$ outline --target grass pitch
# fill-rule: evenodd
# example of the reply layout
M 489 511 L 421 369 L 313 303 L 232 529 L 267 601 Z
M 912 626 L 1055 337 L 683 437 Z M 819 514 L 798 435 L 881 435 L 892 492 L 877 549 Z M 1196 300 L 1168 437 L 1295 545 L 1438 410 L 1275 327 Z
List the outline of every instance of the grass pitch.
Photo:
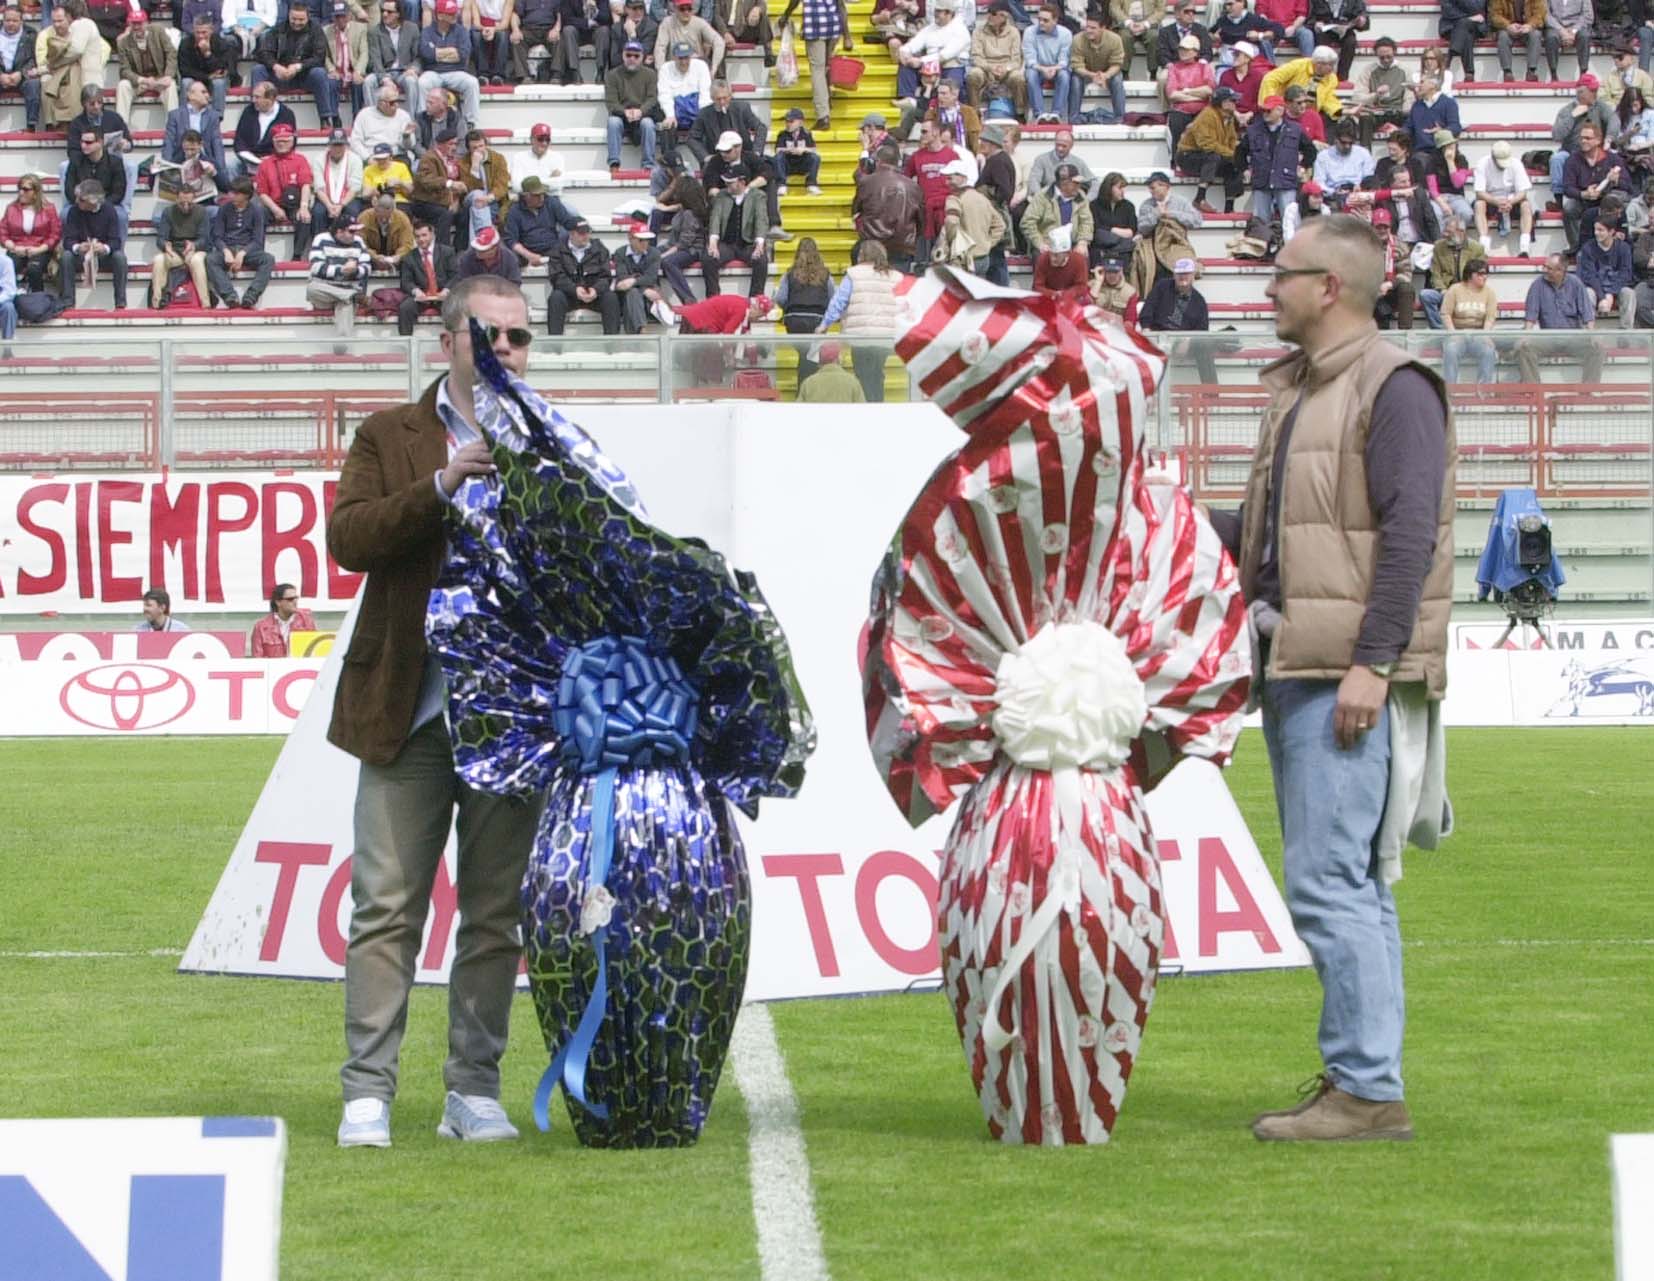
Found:
M 802 1113 L 827 1261 L 835 1278 L 1365 1279 L 1606 1278 L 1612 1275 L 1607 1135 L 1654 1129 L 1654 742 L 1644 730 L 1460 731 L 1450 738 L 1450 780 L 1461 829 L 1442 852 L 1410 852 L 1399 897 L 1409 990 L 1408 1095 L 1419 1137 L 1413 1144 L 1306 1148 L 1256 1144 L 1245 1127 L 1254 1111 L 1291 1102 L 1293 1085 L 1314 1071 L 1318 985 L 1309 971 L 1168 980 L 1162 984 L 1113 1144 L 1054 1152 L 999 1147 L 986 1138 L 944 998 L 932 996 L 790 1003 L 773 1008 Z M 264 1113 L 285 1116 L 291 1133 L 283 1232 L 283 1278 L 757 1278 L 743 1114 L 730 1075 L 699 1147 L 681 1153 L 583 1152 L 560 1119 L 556 1134 L 475 1150 L 438 1140 L 445 993 L 415 991 L 391 1152 L 335 1149 L 342 1002 L 337 985 L 179 976 L 172 972 L 279 747 L 273 739 L 0 742 L 0 1004 L 8 1056 L 2 1112 L 12 1116 Z M 1228 780 L 1270 863 L 1279 868 L 1273 801 L 1260 736 L 1248 733 Z M 544 1056 L 526 999 L 505 1064 L 505 1099 L 521 1125 Z M 27 957 L 29 952 L 112 952 L 104 958 Z

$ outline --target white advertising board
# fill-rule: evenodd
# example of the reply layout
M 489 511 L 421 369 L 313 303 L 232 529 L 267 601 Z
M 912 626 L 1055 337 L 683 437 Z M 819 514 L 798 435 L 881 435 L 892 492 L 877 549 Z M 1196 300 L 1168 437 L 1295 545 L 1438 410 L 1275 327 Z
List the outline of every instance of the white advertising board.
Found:
M 286 1135 L 283 1121 L 270 1117 L 0 1120 L 0 1276 L 56 1281 L 276 1281 Z
M 657 523 L 702 536 L 756 576 L 787 633 L 820 739 L 799 798 L 764 802 L 757 823 L 742 823 L 754 886 L 754 932 L 748 999 L 894 990 L 936 980 L 936 863 L 952 814 L 911 830 L 883 788 L 867 752 L 856 649 L 873 572 L 904 511 L 939 460 L 960 441 L 959 433 L 934 408 L 866 407 L 849 419 L 836 407 L 788 406 L 785 415 L 759 407 L 709 406 L 692 414 L 630 408 L 577 415 L 632 477 Z M 324 740 L 341 640 L 285 746 L 182 963 L 185 970 L 322 977 L 341 975 L 349 913 L 349 855 L 355 768 Z M 1164 864 L 1174 963 L 1189 971 L 1294 966 L 1308 963 L 1278 894 L 1217 769 L 1189 762 L 1148 799 Z M 439 873 L 417 975 L 440 982 L 448 964 L 455 916 L 451 864 Z
M 168 658 L 145 661 L 0 661 L 0 702 L 8 735 L 66 736 L 184 734 L 285 734 L 295 724 L 315 683 L 322 664 L 313 660 L 176 660 Z

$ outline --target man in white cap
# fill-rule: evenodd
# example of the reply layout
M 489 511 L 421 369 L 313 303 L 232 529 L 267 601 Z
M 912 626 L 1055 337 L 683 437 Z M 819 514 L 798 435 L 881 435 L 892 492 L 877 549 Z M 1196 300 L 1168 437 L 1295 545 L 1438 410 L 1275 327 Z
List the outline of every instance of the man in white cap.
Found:
M 976 163 L 970 157 L 959 157 L 947 162 L 942 171 L 949 184 L 949 194 L 946 200 L 944 218 L 945 235 L 956 243 L 962 238 L 969 247 L 970 267 L 976 275 L 986 275 L 991 247 L 999 243 L 1006 230 L 1005 220 L 991 200 L 974 186 L 977 174 Z
M 1138 326 L 1145 331 L 1183 333 L 1209 331 L 1209 319 L 1206 301 L 1194 287 L 1198 266 L 1193 258 L 1182 258 L 1174 261 L 1172 278 L 1159 280 L 1150 290 L 1139 311 Z M 1210 345 L 1197 342 L 1192 352 L 1200 380 L 1208 385 L 1217 382 L 1214 358 Z
M 1479 240 L 1485 245 L 1490 245 L 1489 230 L 1490 214 L 1496 217 L 1500 237 L 1510 235 L 1513 213 L 1518 220 L 1519 232 L 1518 254 L 1524 257 L 1530 257 L 1532 246 L 1533 211 L 1531 197 L 1531 179 L 1508 141 L 1500 140 L 1493 145 L 1490 155 L 1477 164 L 1474 182 L 1474 220 Z
M 965 22 L 957 16 L 957 0 L 934 0 L 930 7 L 931 21 L 901 48 L 898 61 L 897 98 L 914 98 L 917 94 L 920 68 L 927 59 L 937 59 L 943 77 L 952 81 L 963 94 L 966 66 L 969 57 L 971 34 Z
M 1087 265 L 1084 254 L 1072 252 L 1072 232 L 1068 226 L 1055 228 L 1048 236 L 1048 248 L 1037 257 L 1033 273 L 1033 287 L 1038 292 L 1055 295 L 1071 294 L 1076 297 L 1084 296 L 1084 301 L 1089 301 Z
M 654 244 L 655 236 L 643 222 L 633 223 L 628 232 L 626 247 L 618 251 L 613 257 L 614 291 L 621 299 L 621 317 L 624 331 L 629 334 L 638 334 L 652 314 L 661 315 L 658 309 L 664 305 L 660 287 L 660 255 Z

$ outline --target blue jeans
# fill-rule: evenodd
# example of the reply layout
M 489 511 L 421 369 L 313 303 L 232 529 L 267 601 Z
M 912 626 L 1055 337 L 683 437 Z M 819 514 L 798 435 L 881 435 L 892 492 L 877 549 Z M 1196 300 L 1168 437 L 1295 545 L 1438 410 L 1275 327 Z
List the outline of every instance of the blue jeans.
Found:
M 19 88 L 24 102 L 26 125 L 31 132 L 39 127 L 41 109 L 42 93 L 40 80 L 25 77 L 20 83 Z
M 1291 39 L 1295 40 L 1296 44 L 1301 56 L 1307 57 L 1311 55 L 1315 46 L 1314 34 L 1307 23 L 1302 25 Z
M 14 303 L 8 300 L 0 303 L 0 338 L 9 341 L 15 336 L 17 324 L 17 315 Z
M 474 239 L 478 232 L 484 228 L 493 225 L 498 205 L 487 200 L 485 192 L 478 191 L 467 193 L 466 204 L 469 212 L 468 229 L 468 239 Z
M 653 168 L 655 160 L 657 124 L 649 116 L 642 116 L 633 127 L 639 139 L 642 153 L 642 168 Z M 607 119 L 607 162 L 612 166 L 620 163 L 620 149 L 623 136 L 627 131 L 627 123 L 622 116 L 610 115 Z
M 1549 174 L 1552 194 L 1551 198 L 1560 202 L 1562 198 L 1563 186 L 1563 173 L 1569 153 L 1558 148 L 1552 152 L 1549 164 Z
M 1424 309 L 1429 329 L 1443 329 L 1441 309 L 1445 291 L 1433 288 L 1425 288 L 1419 291 L 1419 298 Z
M 1449 336 L 1443 342 L 1443 370 L 1446 383 L 1453 384 L 1459 381 L 1459 365 L 1464 356 L 1471 355 L 1477 360 L 1477 384 L 1490 384 L 1496 381 L 1497 351 L 1491 338 L 1476 336 Z
M 1324 992 L 1318 1038 L 1325 1071 L 1338 1088 L 1364 1099 L 1387 1102 L 1402 1099 L 1401 1058 L 1405 1013 L 1399 928 L 1393 897 L 1379 875 L 1374 846 L 1387 796 L 1390 762 L 1387 708 L 1351 750 L 1336 746 L 1332 726 L 1339 682 L 1327 680 L 1268 680 L 1263 689 L 1263 728 L 1276 790 L 1283 843 L 1283 874 L 1287 902 L 1295 928 L 1310 952 Z
M 1112 119 L 1109 123 L 1118 123 L 1125 115 L 1125 78 L 1123 73 L 1111 78 L 1107 83 Z M 1068 121 L 1078 121 L 1084 111 L 1083 98 L 1087 87 L 1091 83 L 1089 79 L 1081 76 L 1072 76 L 1070 80 Z
M 306 88 L 314 96 L 318 115 L 324 119 L 332 119 L 338 116 L 337 86 L 322 67 L 313 68 L 303 76 L 288 80 L 277 80 L 263 65 L 254 65 L 250 77 L 250 86 L 255 88 L 262 83 L 274 83 L 278 89 Z
M 1286 208 L 1296 201 L 1296 192 L 1291 189 L 1282 189 L 1268 190 L 1254 189 L 1252 200 L 1252 214 L 1267 221 L 1278 216 L 1284 219 Z
M 1070 73 L 1065 67 L 1055 74 L 1049 110 L 1056 112 L 1065 123 L 1069 121 L 1070 99 Z M 1037 69 L 1027 69 L 1025 74 L 1031 117 L 1036 119 L 1048 112 L 1043 86 L 1043 77 Z

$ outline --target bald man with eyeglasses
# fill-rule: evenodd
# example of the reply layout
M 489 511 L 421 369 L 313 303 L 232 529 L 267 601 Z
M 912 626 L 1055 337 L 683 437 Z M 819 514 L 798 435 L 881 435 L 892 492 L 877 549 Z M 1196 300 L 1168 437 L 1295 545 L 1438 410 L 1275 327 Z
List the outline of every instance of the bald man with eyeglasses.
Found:
M 1264 1141 L 1412 1138 L 1401 1073 L 1404 1003 L 1400 932 L 1393 892 L 1404 843 L 1431 845 L 1450 828 L 1439 712 L 1446 681 L 1447 622 L 1452 596 L 1455 440 L 1441 377 L 1380 335 L 1372 315 L 1385 276 L 1382 248 L 1368 223 L 1341 213 L 1309 220 L 1279 254 L 1266 293 L 1275 306 L 1277 335 L 1299 349 L 1264 368 L 1259 379 L 1269 395 L 1241 512 L 1213 514 L 1214 526 L 1239 563 L 1241 584 L 1260 635 L 1257 686 L 1282 831 L 1285 898 L 1325 990 L 1319 1026 L 1320 1072 L 1301 1105 L 1256 1117 L 1252 1132 Z
M 374 414 L 358 430 L 343 468 L 328 529 L 328 548 L 340 565 L 367 575 L 334 702 L 329 740 L 361 761 L 355 809 L 351 921 L 345 966 L 346 1061 L 341 1072 L 344 1112 L 337 1136 L 340 1147 L 390 1146 L 390 1105 L 397 1088 L 399 1052 L 431 891 L 451 825 L 457 817 L 457 925 L 449 985 L 449 1054 L 443 1071 L 447 1092 L 438 1134 L 471 1142 L 513 1139 L 518 1135 L 499 1103 L 499 1060 L 505 1049 L 518 960 L 518 891 L 539 816 L 539 801 L 489 795 L 465 786 L 456 775 L 445 716 L 446 690 L 440 667 L 425 647 L 424 610 L 445 553 L 444 509 L 462 483 L 495 470 L 476 420 L 471 319 L 479 321 L 498 361 L 516 375 L 526 372 L 531 337 L 526 300 L 518 287 L 498 277 L 478 276 L 454 284 L 442 305 L 442 345 L 450 369 L 418 401 Z

